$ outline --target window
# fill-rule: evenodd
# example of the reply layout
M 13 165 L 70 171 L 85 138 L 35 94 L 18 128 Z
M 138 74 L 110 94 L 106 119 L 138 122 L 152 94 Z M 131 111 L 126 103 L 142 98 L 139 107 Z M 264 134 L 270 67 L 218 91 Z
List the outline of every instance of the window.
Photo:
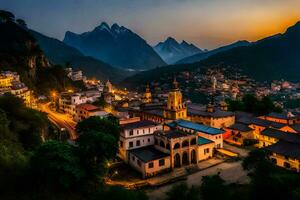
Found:
M 154 167 L 154 163 L 152 162 L 148 164 L 148 168 L 153 168 Z
M 165 164 L 165 159 L 161 159 L 160 161 L 159 159 L 159 166 L 164 166 Z
M 143 129 L 143 134 L 145 134 L 145 129 Z
M 151 131 L 149 127 L 148 133 L 151 133 Z
M 139 134 L 139 130 L 137 130 L 137 134 Z
M 129 146 L 130 148 L 133 147 L 133 142 L 129 142 Z
M 136 146 L 140 146 L 140 140 L 137 140 L 136 142 Z
M 205 148 L 207 149 L 204 149 L 204 154 L 205 154 L 209 153 L 210 149 L 209 148 Z
M 129 133 L 130 136 L 134 135 L 133 134 L 133 130 L 130 130 Z
M 148 142 L 150 142 L 150 138 L 148 138 Z

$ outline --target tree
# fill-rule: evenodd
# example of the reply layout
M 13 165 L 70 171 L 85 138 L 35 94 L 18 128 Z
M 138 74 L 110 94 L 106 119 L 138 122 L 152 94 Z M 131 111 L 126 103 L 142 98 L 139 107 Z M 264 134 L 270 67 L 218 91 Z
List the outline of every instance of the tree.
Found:
M 11 132 L 15 136 L 25 149 L 33 149 L 41 143 L 43 138 L 47 139 L 47 137 L 49 130 L 50 123 L 45 114 L 35 110 L 29 108 L 24 105 L 22 99 L 16 97 L 10 94 L 5 95 L 0 97 L 0 107 L 6 114 L 7 118 L 9 121 L 9 128 Z
M 17 19 L 16 21 L 18 25 L 19 25 L 24 28 L 27 28 L 27 26 L 26 22 L 22 19 Z
M 100 189 L 95 193 L 92 199 L 93 200 L 109 199 L 112 200 L 121 200 L 119 199 L 126 200 L 147 200 L 148 198 L 144 192 L 142 191 L 138 191 L 128 190 L 122 187 L 112 186 L 114 187 L 108 187 Z
M 81 180 L 85 176 L 85 172 L 81 166 L 79 158 L 75 154 L 74 150 L 72 146 L 66 143 L 57 141 L 48 141 L 37 148 L 34 152 L 30 162 L 32 174 L 35 180 L 36 186 L 42 190 L 51 191 L 69 191 L 75 187 Z
M 92 116 L 94 117 L 89 117 L 89 118 L 82 121 L 77 124 L 76 129 L 77 133 L 81 134 L 85 132 L 93 130 L 104 133 L 109 134 L 115 137 L 117 141 L 119 138 L 120 128 L 118 124 L 114 118 L 109 119 L 101 118 L 98 116 Z
M 112 135 L 104 133 L 91 130 L 92 131 L 87 131 L 81 134 L 77 140 L 76 139 L 76 144 L 78 147 L 77 151 L 82 163 L 85 167 L 88 174 L 89 179 L 93 181 L 99 181 L 101 177 L 105 174 L 106 170 L 106 164 L 108 160 L 115 158 L 116 154 L 118 150 L 118 146 L 117 141 Z
M 16 19 L 15 18 L 14 14 L 8 11 L 2 10 L 0 10 L 0 20 L 3 22 L 12 22 Z
M 230 199 L 230 194 L 229 189 L 227 185 L 225 185 L 225 181 L 217 174 L 218 175 L 208 176 L 204 176 L 202 179 L 202 184 L 200 188 L 201 189 L 201 193 L 203 197 L 204 200 L 217 200 L 221 199 L 228 200 Z M 217 192 L 216 190 L 217 187 Z
M 278 107 L 276 107 L 270 97 L 266 96 L 261 99 L 256 98 L 254 95 L 250 94 L 245 94 L 241 101 L 239 100 L 227 100 L 227 101 L 229 105 L 229 110 L 234 111 L 243 111 L 247 112 L 252 113 L 259 116 L 259 115 L 263 115 L 267 114 L 271 112 L 282 112 L 282 109 Z
M 190 188 L 188 187 L 186 183 L 182 183 L 174 186 L 166 193 L 167 197 L 166 200 L 180 200 L 184 199 L 195 200 L 200 200 L 200 191 L 198 187 L 193 186 Z

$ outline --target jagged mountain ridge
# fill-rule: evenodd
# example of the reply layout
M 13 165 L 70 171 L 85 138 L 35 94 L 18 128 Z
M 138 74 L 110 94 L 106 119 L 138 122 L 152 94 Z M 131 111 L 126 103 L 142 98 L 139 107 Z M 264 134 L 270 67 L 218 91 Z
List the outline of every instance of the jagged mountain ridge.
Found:
M 90 77 L 95 77 L 101 80 L 105 80 L 109 79 L 113 81 L 119 81 L 132 73 L 124 71 L 120 69 L 112 67 L 112 66 L 97 59 L 83 55 L 80 51 L 73 47 L 69 46 L 61 41 L 53 38 L 48 37 L 42 34 L 32 30 L 29 31 L 35 38 L 38 42 L 40 46 L 45 53 L 47 57 L 52 63 L 56 64 L 65 65 L 68 61 L 73 68 L 83 70 L 84 74 Z
M 66 32 L 65 36 L 63 41 L 67 44 L 81 51 L 84 55 L 93 57 L 101 60 L 114 66 L 121 68 L 127 68 L 141 70 L 149 69 L 164 65 L 166 64 L 161 58 L 145 40 L 135 33 L 128 29 L 123 26 L 119 26 L 118 24 L 113 24 L 110 28 L 107 23 L 103 22 L 93 30 L 91 31 L 80 34 L 73 33 L 69 31 Z
M 172 64 L 186 57 L 188 57 L 194 55 L 198 53 L 203 53 L 204 51 L 195 46 L 195 45 L 187 43 L 186 41 L 181 41 L 183 42 L 179 43 L 174 39 L 175 38 L 169 37 L 163 42 L 161 42 L 154 46 L 154 50 L 161 56 L 166 63 L 171 64 Z

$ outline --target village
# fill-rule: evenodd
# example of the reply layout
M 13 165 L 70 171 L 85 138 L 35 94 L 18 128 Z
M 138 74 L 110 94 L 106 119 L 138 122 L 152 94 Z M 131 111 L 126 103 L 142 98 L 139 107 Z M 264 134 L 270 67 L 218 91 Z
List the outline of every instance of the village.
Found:
M 139 175 L 134 178 L 119 179 L 112 176 L 106 179 L 108 184 L 116 184 L 128 187 L 135 187 L 146 184 L 159 185 L 202 170 L 215 167 L 229 160 L 239 162 L 239 158 L 245 157 L 251 148 L 264 148 L 269 152 L 268 159 L 280 167 L 298 172 L 300 171 L 300 157 L 299 153 L 300 147 L 300 114 L 295 112 L 270 113 L 262 116 L 254 116 L 253 114 L 239 111 L 228 111 L 228 105 L 224 99 L 218 100 L 214 97 L 217 86 L 215 78 L 210 81 L 210 100 L 207 105 L 197 104 L 190 101 L 186 102 L 180 90 L 180 86 L 175 76 L 168 93 L 154 96 L 148 84 L 143 93 L 131 92 L 126 89 L 116 89 L 109 80 L 104 84 L 98 80 L 89 80 L 80 72 L 67 68 L 66 72 L 69 78 L 75 81 L 83 81 L 87 89 L 86 91 L 76 91 L 70 90 L 60 93 L 53 91 L 51 95 L 51 101 L 39 101 L 42 97 L 35 98 L 32 92 L 21 82 L 18 73 L 7 71 L 1 72 L 0 79 L 1 94 L 10 93 L 22 99 L 27 106 L 46 112 L 50 120 L 62 130 L 70 132 L 70 141 L 77 139 L 75 127 L 78 122 L 93 116 L 104 118 L 112 115 L 118 119 L 121 130 L 119 138 L 119 161 L 125 164 L 130 171 L 136 171 Z M 113 174 L 122 174 L 122 167 L 117 167 Z

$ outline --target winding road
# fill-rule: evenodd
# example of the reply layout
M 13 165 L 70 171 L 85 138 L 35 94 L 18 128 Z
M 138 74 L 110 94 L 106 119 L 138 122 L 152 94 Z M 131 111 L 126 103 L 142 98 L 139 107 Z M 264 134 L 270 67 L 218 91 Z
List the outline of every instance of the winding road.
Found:
M 46 104 L 41 104 L 39 105 L 39 109 L 43 112 L 47 113 L 48 115 L 49 120 L 54 124 L 60 129 L 64 128 L 65 129 L 69 132 L 70 136 L 70 139 L 73 140 L 77 138 L 77 135 L 75 130 L 76 124 L 77 123 L 66 114 L 59 113 L 51 110 L 50 107 L 50 103 L 44 103 Z

